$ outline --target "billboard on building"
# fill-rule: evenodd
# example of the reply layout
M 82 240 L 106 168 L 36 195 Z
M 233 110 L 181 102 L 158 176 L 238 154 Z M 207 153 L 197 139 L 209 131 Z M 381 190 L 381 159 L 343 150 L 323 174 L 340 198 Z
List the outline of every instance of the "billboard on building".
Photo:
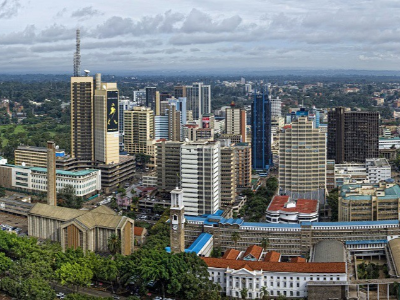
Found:
M 119 122 L 118 113 L 118 91 L 108 91 L 107 94 L 107 132 L 114 132 L 118 131 L 118 120 Z
M 208 117 L 202 117 L 202 128 L 210 128 L 210 118 Z

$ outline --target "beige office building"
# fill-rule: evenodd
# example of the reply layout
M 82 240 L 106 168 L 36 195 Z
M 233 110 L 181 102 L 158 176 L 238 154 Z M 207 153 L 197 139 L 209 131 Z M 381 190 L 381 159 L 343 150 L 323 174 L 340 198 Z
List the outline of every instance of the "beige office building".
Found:
M 128 153 L 132 154 L 139 153 L 143 153 L 149 155 L 154 155 L 154 143 L 151 142 L 154 140 L 154 112 L 150 108 L 144 107 L 134 107 L 133 110 L 124 111 L 125 141 L 125 149 Z M 153 149 L 149 148 L 153 147 Z
M 222 147 L 221 150 L 221 206 L 227 206 L 233 204 L 235 200 L 236 196 L 236 171 L 235 173 L 236 164 L 235 147 Z
M 234 144 L 235 154 L 235 166 L 236 184 L 237 188 L 241 190 L 244 189 L 251 188 L 252 173 L 252 169 L 251 162 L 252 161 L 251 154 L 251 146 L 246 143 Z
M 119 111 L 118 103 L 119 97 L 119 93 L 116 83 L 102 83 L 100 78 L 96 74 L 96 88 L 94 98 L 94 110 L 95 116 L 94 121 L 95 161 L 98 162 L 108 164 L 114 163 L 115 164 L 119 163 L 119 127 L 118 125 L 119 119 L 118 115 Z
M 245 109 L 235 108 L 234 103 L 232 103 L 230 108 L 226 108 L 225 117 L 225 134 L 230 135 L 240 135 L 241 137 L 241 142 L 246 142 L 246 126 L 247 124 L 246 113 Z
M 94 117 L 93 108 L 94 82 L 92 77 L 86 76 L 88 77 L 71 77 L 71 153 L 72 157 L 82 160 L 88 160 L 92 161 L 94 158 L 94 152 L 93 115 Z
M 326 182 L 326 136 L 313 126 L 313 122 L 306 117 L 300 117 L 292 123 L 292 128 L 289 128 L 284 132 L 279 135 L 279 182 L 281 190 L 291 196 L 292 199 L 317 199 L 324 202 L 324 193 Z

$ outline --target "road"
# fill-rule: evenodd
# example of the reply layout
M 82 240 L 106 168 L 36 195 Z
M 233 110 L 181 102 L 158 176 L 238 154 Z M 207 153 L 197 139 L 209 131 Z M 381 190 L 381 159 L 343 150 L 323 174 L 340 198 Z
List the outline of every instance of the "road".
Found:
M 112 294 L 109 292 L 100 291 L 93 288 L 80 287 L 78 291 L 78 293 L 92 296 L 101 297 L 111 297 L 115 295 L 116 294 Z M 63 286 L 57 283 L 56 283 L 52 285 L 53 289 L 57 292 L 61 292 L 65 294 L 68 294 L 76 292 L 74 288 L 73 287 Z M 121 296 L 119 296 L 121 300 L 124 300 L 128 298 Z

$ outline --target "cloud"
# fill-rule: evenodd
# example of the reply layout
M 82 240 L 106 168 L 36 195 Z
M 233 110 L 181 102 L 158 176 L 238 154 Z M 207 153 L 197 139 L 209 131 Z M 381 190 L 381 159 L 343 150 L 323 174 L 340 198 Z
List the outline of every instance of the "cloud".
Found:
M 215 32 L 219 33 L 220 32 L 231 32 L 235 31 L 242 21 L 241 17 L 237 15 L 224 19 L 220 21 L 213 21 L 210 15 L 207 14 L 196 9 L 192 9 L 192 10 L 186 18 L 180 30 L 185 33 L 204 32 L 211 32 L 211 33 Z
M 76 18 L 80 20 L 84 20 L 90 18 L 94 16 L 100 15 L 104 14 L 99 11 L 100 10 L 93 9 L 93 7 L 92 6 L 88 6 L 77 10 L 71 13 L 71 17 L 74 18 Z
M 16 16 L 20 7 L 20 5 L 19 0 L 2 0 L 4 1 L 0 1 L 0 19 L 7 19 Z

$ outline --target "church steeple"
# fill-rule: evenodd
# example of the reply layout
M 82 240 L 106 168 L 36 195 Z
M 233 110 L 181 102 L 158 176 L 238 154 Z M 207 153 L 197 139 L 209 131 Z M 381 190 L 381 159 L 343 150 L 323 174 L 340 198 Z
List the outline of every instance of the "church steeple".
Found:
M 184 192 L 180 189 L 177 188 L 171 191 L 171 197 L 170 220 L 170 240 L 171 252 L 175 253 L 179 253 L 184 251 L 185 247 L 184 236 L 184 226 L 185 220 L 184 216 L 183 193 Z

